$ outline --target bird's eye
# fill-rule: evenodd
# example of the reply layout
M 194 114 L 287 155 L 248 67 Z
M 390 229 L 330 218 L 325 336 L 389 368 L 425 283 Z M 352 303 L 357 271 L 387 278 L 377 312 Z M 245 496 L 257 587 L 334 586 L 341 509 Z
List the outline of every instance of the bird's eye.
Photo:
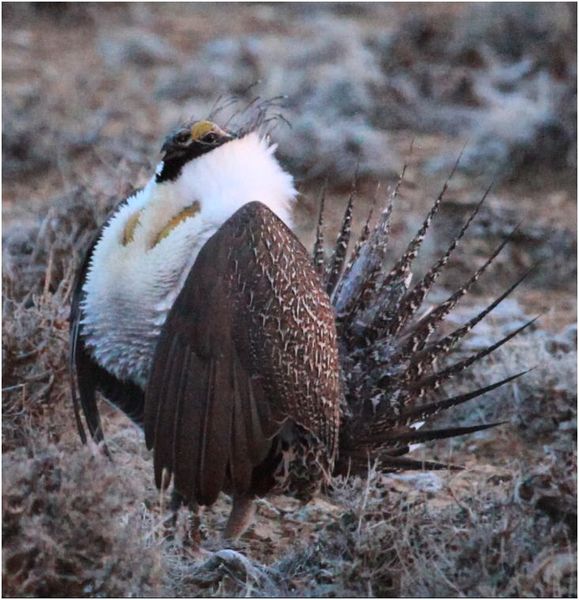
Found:
M 210 132 L 203 137 L 203 142 L 208 143 L 214 143 L 217 139 L 217 137 L 215 133 L 214 132 Z

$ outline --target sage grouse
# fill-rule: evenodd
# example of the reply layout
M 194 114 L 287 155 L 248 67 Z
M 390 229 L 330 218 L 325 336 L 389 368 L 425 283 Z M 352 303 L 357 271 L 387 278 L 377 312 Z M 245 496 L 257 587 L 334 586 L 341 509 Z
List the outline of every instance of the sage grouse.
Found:
M 372 228 L 369 220 L 347 260 L 354 194 L 350 197 L 334 252 L 327 262 L 323 256 L 323 201 L 312 258 L 292 232 L 292 207 L 296 193 L 291 176 L 282 170 L 274 156 L 275 148 L 255 129 L 232 133 L 207 120 L 187 124 L 168 137 L 162 148 L 163 158 L 149 184 L 121 203 L 102 228 L 81 267 L 72 303 L 70 361 L 75 412 L 81 438 L 86 441 L 79 403 L 92 438 L 104 439 L 95 396 L 97 391 L 144 429 L 147 446 L 153 449 L 156 484 L 161 487 L 172 480 L 177 494 L 191 505 L 211 505 L 222 491 L 233 497 L 233 507 L 224 535 L 239 537 L 250 522 L 254 497 L 283 492 L 307 501 L 336 474 L 365 474 L 371 464 L 385 471 L 448 468 L 442 463 L 417 461 L 404 456 L 412 443 L 476 432 L 494 424 L 425 431 L 418 427 L 432 415 L 509 383 L 521 373 L 472 392 L 445 399 L 430 399 L 433 389 L 505 343 L 530 323 L 473 356 L 436 371 L 434 365 L 519 284 L 522 278 L 477 316 L 447 336 L 431 341 L 437 327 L 492 262 L 508 240 L 455 293 L 424 316 L 416 318 L 418 309 L 476 214 L 478 206 L 444 254 L 416 285 L 410 287 L 411 267 L 428 228 L 441 203 L 445 186 L 407 250 L 388 272 L 384 268 L 392 209 L 392 196 Z

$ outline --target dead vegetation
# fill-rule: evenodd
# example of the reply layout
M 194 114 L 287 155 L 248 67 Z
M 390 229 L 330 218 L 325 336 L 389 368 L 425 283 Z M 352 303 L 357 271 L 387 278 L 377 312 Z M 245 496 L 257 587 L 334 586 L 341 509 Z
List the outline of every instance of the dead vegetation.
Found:
M 93 456 L 87 448 L 67 455 L 63 450 L 45 442 L 30 458 L 22 447 L 9 454 L 3 466 L 5 474 L 3 485 L 3 534 L 5 542 L 4 589 L 10 595 L 37 597 L 102 597 L 155 595 L 159 590 L 160 552 L 150 540 L 152 529 L 147 512 L 142 506 L 143 486 L 139 479 L 119 476 L 123 468 L 112 469 L 104 457 Z
M 508 9 L 516 34 L 512 36 L 498 7 L 488 8 L 361 6 L 239 6 L 239 19 L 226 19 L 222 7 L 173 5 L 170 11 L 160 5 L 60 7 L 3 4 L 4 28 L 3 446 L 3 583 L 6 596 L 572 596 L 576 595 L 576 482 L 575 169 L 572 160 L 576 133 L 557 103 L 573 94 L 574 56 L 568 54 L 569 30 L 558 8 L 544 21 L 545 7 Z M 545 313 L 534 330 L 509 344 L 464 380 L 464 388 L 489 383 L 525 368 L 536 368 L 514 385 L 453 413 L 448 419 L 463 424 L 498 419 L 510 421 L 503 427 L 418 450 L 417 454 L 465 465 L 465 472 L 407 475 L 343 481 L 306 507 L 286 497 L 261 501 L 256 524 L 232 552 L 220 546 L 218 535 L 224 521 L 226 498 L 204 514 L 204 546 L 219 552 L 205 559 L 192 556 L 186 542 L 186 517 L 182 513 L 175 540 L 163 536 L 167 502 L 154 488 L 149 457 L 139 433 L 113 410 L 105 409 L 105 428 L 114 459 L 111 464 L 95 447 L 82 448 L 77 438 L 69 395 L 66 367 L 69 299 L 75 270 L 90 239 L 114 203 L 144 181 L 162 136 L 182 115 L 206 114 L 219 91 L 241 92 L 257 78 L 264 77 L 265 94 L 288 93 L 292 129 L 275 131 L 286 163 L 296 170 L 303 193 L 298 214 L 304 239 L 309 239 L 318 180 L 329 175 L 331 197 L 339 208 L 361 149 L 361 198 L 372 198 L 376 177 L 389 178 L 405 160 L 410 164 L 395 218 L 394 247 L 402 245 L 421 218 L 441 183 L 436 169 L 457 152 L 476 123 L 480 133 L 465 163 L 486 171 L 499 163 L 510 166 L 436 293 L 445 294 L 481 263 L 500 238 L 524 218 L 510 249 L 457 317 L 458 323 L 538 259 L 545 261 L 522 291 L 476 330 L 464 350 L 472 350 L 498 338 L 530 314 Z M 546 121 L 516 120 L 517 104 L 508 117 L 525 135 L 499 136 L 488 124 L 497 105 L 481 92 L 496 89 L 520 103 L 538 101 L 534 89 L 545 73 L 559 83 L 542 98 Z M 424 253 L 435 256 L 480 192 L 479 184 L 463 171 L 456 178 Z M 555 115 L 553 145 L 538 145 L 537 131 Z M 543 166 L 528 184 L 526 164 Z M 439 87 L 452 65 L 451 90 Z M 486 163 L 488 138 L 498 149 Z M 530 42 L 538 36 L 545 41 L 543 52 Z M 532 161 L 516 157 L 541 150 Z M 315 40 L 321 25 L 327 37 Z M 63 45 L 76 50 L 62 56 Z

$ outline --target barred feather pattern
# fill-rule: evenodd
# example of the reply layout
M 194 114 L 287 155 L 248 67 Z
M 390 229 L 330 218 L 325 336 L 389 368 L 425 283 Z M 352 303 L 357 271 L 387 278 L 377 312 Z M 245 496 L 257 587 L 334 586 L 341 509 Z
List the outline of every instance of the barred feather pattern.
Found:
M 351 225 L 352 221 L 355 192 L 352 191 L 345 211 L 340 233 L 338 237 L 332 259 L 326 275 L 326 291 L 331 298 L 334 293 L 342 272 L 345 262 L 351 234 Z
M 321 276 L 323 275 L 325 270 L 324 263 L 324 235 L 323 231 L 324 227 L 324 223 L 323 219 L 324 215 L 326 190 L 327 186 L 325 183 L 321 191 L 319 205 L 320 204 L 318 221 L 316 233 L 316 238 L 313 251 L 313 261 L 316 272 Z
M 490 313 L 522 283 L 530 271 L 525 273 L 494 301 L 463 325 L 445 336 L 435 339 L 442 323 L 460 301 L 487 270 L 512 238 L 514 231 L 501 243 L 481 267 L 445 300 L 421 316 L 417 316 L 426 298 L 479 212 L 491 189 L 487 189 L 444 253 L 415 285 L 411 287 L 413 265 L 423 242 L 439 210 L 457 165 L 457 161 L 419 229 L 392 268 L 386 269 L 389 237 L 394 204 L 399 194 L 406 166 L 372 227 L 374 205 L 347 261 L 356 193 L 354 189 L 349 199 L 335 247 L 325 262 L 323 256 L 323 220 L 325 189 L 322 194 L 319 220 L 313 256 L 314 262 L 334 305 L 339 339 L 344 394 L 338 457 L 334 474 L 365 474 L 370 466 L 376 464 L 384 471 L 455 468 L 459 467 L 436 462 L 418 461 L 405 457 L 411 444 L 468 434 L 495 426 L 501 423 L 486 423 L 469 427 L 434 429 L 420 427 L 439 413 L 507 385 L 525 373 L 517 373 L 493 384 L 448 398 L 436 398 L 436 392 L 440 386 L 494 351 L 533 324 L 535 318 L 491 345 L 467 357 L 437 369 L 437 362 L 447 358 L 473 327 Z

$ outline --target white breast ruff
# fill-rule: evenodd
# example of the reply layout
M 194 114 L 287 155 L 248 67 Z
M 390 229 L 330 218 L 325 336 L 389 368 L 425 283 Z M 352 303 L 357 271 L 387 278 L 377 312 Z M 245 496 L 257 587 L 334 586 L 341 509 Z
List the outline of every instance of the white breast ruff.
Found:
M 254 133 L 244 138 L 232 141 L 189 163 L 176 181 L 158 184 L 152 179 L 146 187 L 129 199 L 107 224 L 95 248 L 83 288 L 85 299 L 82 305 L 83 336 L 89 351 L 100 365 L 121 380 L 129 380 L 145 388 L 157 340 L 169 312 L 202 246 L 229 217 L 246 203 L 256 200 L 265 204 L 290 226 L 292 205 L 295 195 L 292 178 L 282 170 L 273 155 L 274 147 L 269 147 Z M 159 233 L 171 219 L 195 201 L 200 203 L 200 212 L 176 226 L 165 239 L 153 245 Z M 133 233 L 132 241 L 123 246 L 123 234 L 129 218 L 141 210 L 140 219 Z

